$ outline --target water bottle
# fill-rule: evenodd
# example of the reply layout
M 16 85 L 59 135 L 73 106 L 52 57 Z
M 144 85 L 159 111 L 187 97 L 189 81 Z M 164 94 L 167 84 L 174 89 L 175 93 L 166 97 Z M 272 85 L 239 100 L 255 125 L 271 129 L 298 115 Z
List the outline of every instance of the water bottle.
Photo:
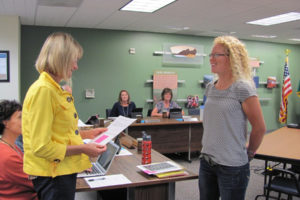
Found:
M 151 135 L 147 135 L 145 131 L 141 132 L 143 133 L 142 150 L 142 164 L 150 164 L 151 162 L 151 152 L 152 146 Z

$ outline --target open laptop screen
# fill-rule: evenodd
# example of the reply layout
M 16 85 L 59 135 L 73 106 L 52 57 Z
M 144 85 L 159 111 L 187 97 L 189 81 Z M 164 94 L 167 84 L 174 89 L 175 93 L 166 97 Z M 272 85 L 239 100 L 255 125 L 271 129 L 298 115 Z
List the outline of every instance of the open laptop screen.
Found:
M 131 118 L 136 118 L 137 115 L 139 115 L 143 116 L 143 108 L 136 108 L 132 110 L 131 114 Z
M 171 108 L 170 111 L 169 118 L 182 118 L 182 109 L 180 108 Z
M 115 156 L 118 150 L 119 150 L 119 146 L 117 145 L 113 142 L 109 142 L 107 145 L 107 150 L 101 154 L 97 160 L 98 163 L 102 166 L 105 171 L 107 171 L 113 160 L 113 159 Z

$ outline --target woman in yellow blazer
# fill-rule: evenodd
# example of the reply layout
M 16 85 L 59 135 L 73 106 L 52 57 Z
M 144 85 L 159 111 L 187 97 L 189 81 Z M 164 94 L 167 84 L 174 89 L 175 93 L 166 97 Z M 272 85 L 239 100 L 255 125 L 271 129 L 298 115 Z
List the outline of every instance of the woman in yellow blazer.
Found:
M 78 114 L 75 108 L 72 94 L 67 91 L 63 90 L 59 83 L 63 80 L 69 81 L 72 76 L 72 72 L 78 69 L 77 61 L 81 58 L 83 51 L 80 45 L 71 35 L 64 33 L 53 33 L 47 39 L 44 44 L 36 61 L 35 67 L 40 74 L 39 78 L 32 84 L 27 92 L 24 102 L 22 117 L 22 128 L 24 147 L 24 172 L 30 175 L 39 198 L 44 200 L 53 199 L 73 200 L 75 195 L 76 181 L 76 174 L 91 167 L 89 156 L 94 158 L 106 150 L 106 146 L 99 145 L 94 143 L 84 144 L 80 135 L 77 124 L 78 122 Z

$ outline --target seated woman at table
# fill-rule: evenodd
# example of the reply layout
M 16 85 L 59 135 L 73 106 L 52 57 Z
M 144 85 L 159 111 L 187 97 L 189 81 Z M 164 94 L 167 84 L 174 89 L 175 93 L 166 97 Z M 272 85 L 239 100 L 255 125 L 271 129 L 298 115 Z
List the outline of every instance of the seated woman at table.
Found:
M 119 101 L 114 104 L 110 113 L 110 117 L 117 117 L 120 115 L 127 117 L 130 117 L 131 115 L 132 110 L 136 108 L 136 106 L 134 102 L 130 101 L 130 96 L 127 90 L 121 90 L 119 94 L 118 100 Z
M 167 114 L 168 117 L 170 109 L 175 108 L 180 108 L 180 107 L 176 102 L 172 101 L 173 95 L 172 90 L 169 88 L 164 88 L 161 94 L 161 101 L 158 102 L 153 110 L 151 114 L 151 117 L 161 117 L 163 116 L 163 112 L 166 112 Z M 184 115 L 183 109 L 182 111 L 182 115 Z
M 28 175 L 24 173 L 23 168 L 23 154 L 21 150 L 15 145 L 15 141 L 17 137 L 21 134 L 22 130 L 22 124 L 21 120 L 22 106 L 15 101 L 4 100 L 0 102 L 0 135 L 3 135 L 0 139 L 0 192 L 0 200 L 11 199 L 17 200 L 28 199 L 32 200 L 37 198 L 37 194 L 34 189 L 32 181 L 28 179 Z

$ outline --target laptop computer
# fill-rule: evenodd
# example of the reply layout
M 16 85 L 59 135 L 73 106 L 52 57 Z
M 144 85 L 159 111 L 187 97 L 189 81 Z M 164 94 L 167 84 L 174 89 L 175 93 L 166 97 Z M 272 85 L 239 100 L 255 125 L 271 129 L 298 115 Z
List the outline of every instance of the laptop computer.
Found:
M 170 161 L 164 161 L 166 162 L 153 163 L 145 165 L 138 165 L 137 167 L 147 174 L 150 175 L 154 174 L 158 174 L 167 172 L 178 171 L 183 169 L 182 167 L 174 162 Z
M 135 116 L 140 115 L 143 117 L 143 108 L 136 108 L 132 110 L 131 114 L 131 118 L 138 118 Z
M 182 109 L 180 108 L 172 108 L 170 109 L 169 118 L 182 118 Z
M 110 167 L 115 156 L 119 149 L 119 146 L 113 142 L 111 140 L 108 144 L 107 142 L 107 150 L 100 155 L 97 159 L 96 162 L 92 163 L 92 170 L 91 172 L 87 171 L 82 172 L 77 174 L 77 177 L 83 177 L 98 176 L 102 176 L 106 174 Z

